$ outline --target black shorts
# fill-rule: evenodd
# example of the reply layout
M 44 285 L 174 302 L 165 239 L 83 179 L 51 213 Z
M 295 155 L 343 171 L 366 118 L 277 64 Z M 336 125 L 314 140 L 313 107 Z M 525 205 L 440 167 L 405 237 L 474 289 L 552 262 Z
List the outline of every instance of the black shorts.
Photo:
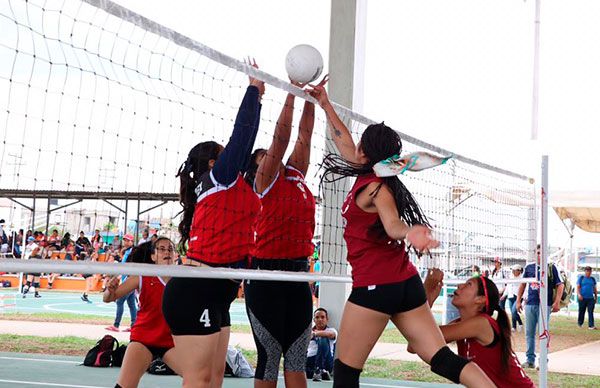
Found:
M 133 342 L 137 342 L 141 344 L 147 348 L 150 352 L 152 355 L 152 360 L 154 360 L 158 358 L 162 358 L 167 351 L 171 349 L 172 348 L 150 346 L 142 343 L 138 341 L 130 341 Z
M 360 306 L 386 314 L 391 315 L 412 310 L 426 303 L 427 301 L 424 286 L 418 274 L 402 282 L 373 286 L 353 288 L 348 301 Z
M 236 299 L 241 280 L 221 279 L 185 278 L 172 278 L 165 287 L 163 298 L 163 315 L 170 328 L 173 335 L 209 335 L 220 331 L 222 327 L 231 326 L 229 311 L 231 303 Z

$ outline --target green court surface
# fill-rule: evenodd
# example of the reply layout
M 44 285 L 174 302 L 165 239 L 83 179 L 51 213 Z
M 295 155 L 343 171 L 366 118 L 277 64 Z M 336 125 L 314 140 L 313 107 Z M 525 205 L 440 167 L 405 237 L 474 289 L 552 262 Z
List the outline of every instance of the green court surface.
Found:
M 0 353 L 0 387 L 29 388 L 52 387 L 79 388 L 113 388 L 119 372 L 119 368 L 94 368 L 81 366 L 82 357 L 52 356 L 17 353 Z M 434 384 L 387 380 L 383 379 L 361 379 L 361 387 L 451 387 L 447 384 Z M 181 379 L 177 376 L 157 376 L 146 374 L 142 379 L 139 387 L 144 388 L 173 388 L 181 386 Z M 253 387 L 253 379 L 225 378 L 223 387 L 232 388 Z M 332 387 L 332 382 L 315 382 L 308 380 L 308 386 L 312 388 L 321 387 Z M 278 386 L 283 387 L 283 380 L 280 379 Z
M 93 303 L 87 303 L 81 300 L 81 293 L 41 290 L 41 298 L 34 298 L 33 294 L 28 294 L 24 300 L 14 289 L 0 291 L 0 319 L 3 314 L 8 314 L 16 312 L 23 313 L 68 313 L 93 316 L 114 317 L 116 310 L 116 303 L 103 303 L 101 294 L 95 293 L 90 295 L 89 300 Z M 230 311 L 231 320 L 232 324 L 244 324 L 249 325 L 248 319 L 243 301 L 237 301 L 232 304 Z M 127 305 L 125 305 L 124 317 L 127 318 L 129 314 Z

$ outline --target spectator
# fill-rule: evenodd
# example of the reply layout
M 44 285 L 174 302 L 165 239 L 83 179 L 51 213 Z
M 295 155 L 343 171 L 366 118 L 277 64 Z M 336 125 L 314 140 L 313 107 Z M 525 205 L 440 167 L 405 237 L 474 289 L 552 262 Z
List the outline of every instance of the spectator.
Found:
M 527 360 L 522 366 L 528 368 L 535 368 L 535 345 L 537 338 L 537 329 L 539 317 L 540 299 L 540 282 L 535 282 L 529 284 L 525 309 L 526 331 L 526 345 L 527 349 L 526 354 Z M 564 287 L 557 269 L 551 262 L 547 272 L 552 270 L 552 284 L 549 283 L 549 276 L 545 277 L 548 285 L 548 297 L 546 302 L 548 307 L 546 319 L 548 328 L 551 312 L 558 312 L 560 309 L 560 301 Z M 537 263 L 531 263 L 526 266 L 523 277 L 540 279 L 540 271 L 539 267 L 541 260 L 541 251 L 539 243 L 536 250 Z M 525 283 L 520 285 L 517 298 L 517 309 L 520 313 L 522 309 L 522 299 L 525 289 Z M 553 300 L 553 291 L 556 287 L 556 292 Z
M 149 231 L 148 229 L 144 229 L 142 232 L 142 238 L 138 243 L 138 245 L 140 245 L 148 241 L 149 241 Z
M 33 288 L 34 292 L 34 297 L 37 298 L 42 297 L 39 293 L 40 283 L 39 285 L 40 277 L 41 273 L 30 273 L 26 275 L 26 283 L 22 291 L 22 297 L 25 298 L 30 289 Z M 35 237 L 31 236 L 28 240 L 28 243 L 25 249 L 24 259 L 41 259 L 41 248 L 39 244 Z
M 124 310 L 124 303 L 127 302 L 129 308 L 131 320 L 131 326 L 134 325 L 137 315 L 137 307 L 135 290 L 116 300 L 117 308 L 115 320 L 113 325 L 106 328 L 106 330 L 118 332 Z M 134 237 L 130 234 L 123 235 L 122 263 L 126 262 L 128 257 L 132 250 Z M 128 278 L 125 275 L 121 277 L 122 284 Z M 124 332 L 130 332 L 132 328 L 123 329 Z
M 93 247 L 95 252 L 96 252 L 101 248 L 103 243 L 103 239 L 101 235 L 100 234 L 100 230 L 96 228 L 95 233 L 92 237 L 91 243 Z
M 19 232 L 15 235 L 14 240 L 13 250 L 13 254 L 15 258 L 21 258 L 22 256 L 22 250 L 24 239 L 23 241 L 24 234 L 24 230 L 19 228 Z
M 505 298 L 509 301 L 509 308 L 511 312 L 512 324 L 512 331 L 521 331 L 523 324 L 519 312 L 518 313 L 516 303 L 517 299 L 518 291 L 520 284 L 516 283 L 511 283 L 506 286 L 504 293 Z M 512 273 L 512 278 L 516 279 L 520 278 L 523 271 L 522 265 L 516 264 L 511 267 Z
M 158 241 L 158 236 L 156 233 L 151 236 L 151 241 L 154 243 L 156 243 L 157 239 Z
M 597 299 L 596 279 L 592 276 L 592 268 L 589 266 L 585 266 L 585 275 L 580 275 L 577 281 L 577 294 L 579 307 L 578 322 L 578 326 L 582 327 L 584 320 L 586 309 L 588 313 L 588 328 L 591 330 L 596 330 L 594 323 L 594 310 Z
M 5 219 L 0 219 L 0 253 L 5 254 L 9 251 L 9 246 L 8 242 L 9 240 L 5 231 L 4 230 Z
M 92 245 L 90 241 L 85 235 L 83 231 L 81 231 L 78 239 L 76 240 L 75 245 L 75 252 L 78 259 L 85 259 L 85 257 L 81 257 L 81 256 L 85 256 L 88 252 Z
M 472 265 L 472 277 L 477 277 L 481 276 L 481 272 L 480 267 L 476 265 Z
M 326 309 L 322 308 L 316 308 L 314 315 L 314 325 L 312 329 L 311 339 L 308 346 L 307 357 L 306 372 L 307 378 L 313 378 L 313 381 L 330 380 L 333 367 L 334 346 L 337 338 L 337 330 L 328 326 L 328 313 Z
M 500 306 L 502 310 L 505 310 L 506 298 L 507 298 L 504 292 L 506 288 L 506 283 L 501 282 L 507 277 L 502 269 L 502 261 L 499 257 L 495 257 L 493 261 L 494 265 L 494 269 L 492 271 L 491 275 L 491 279 L 496 285 L 498 289 L 501 296 L 500 299 Z

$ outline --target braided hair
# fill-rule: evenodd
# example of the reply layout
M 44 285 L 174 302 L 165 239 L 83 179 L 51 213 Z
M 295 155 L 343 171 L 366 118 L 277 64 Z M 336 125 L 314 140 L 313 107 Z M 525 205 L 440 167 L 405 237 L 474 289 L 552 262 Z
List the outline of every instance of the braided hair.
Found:
M 477 281 L 478 291 L 477 296 L 486 296 L 483 282 L 485 282 L 485 286 L 487 289 L 487 303 L 482 312 L 490 316 L 497 312 L 497 316 L 496 320 L 500 328 L 499 339 L 501 350 L 501 364 L 503 372 L 507 372 L 509 368 L 509 364 L 510 358 L 513 353 L 511 338 L 511 325 L 507 313 L 500 306 L 500 296 L 499 291 L 495 283 L 487 277 L 484 276 L 476 277 Z
M 361 135 L 360 146 L 369 161 L 365 164 L 359 164 L 350 162 L 336 154 L 328 154 L 324 159 L 322 165 L 325 171 L 321 182 L 334 182 L 346 177 L 356 177 L 373 173 L 373 166 L 378 162 L 394 155 L 399 155 L 402 149 L 401 137 L 391 128 L 387 126 L 383 123 L 369 125 Z M 417 202 L 407 188 L 397 176 L 382 178 L 383 182 L 369 195 L 375 197 L 384 183 L 390 189 L 394 197 L 396 206 L 400 217 L 407 225 L 412 226 L 419 224 L 430 226 L 429 222 Z M 382 222 L 379 217 L 376 222 L 369 228 L 369 232 L 380 238 L 385 237 L 386 233 Z
M 180 194 L 179 199 L 183 209 L 183 214 L 178 229 L 181 235 L 180 246 L 185 247 L 190 235 L 191 225 L 197 199 L 195 189 L 199 184 L 202 175 L 210 169 L 209 160 L 217 160 L 219 154 L 223 148 L 221 145 L 213 141 L 208 141 L 199 143 L 190 150 L 186 161 L 181 165 L 176 176 L 180 178 Z

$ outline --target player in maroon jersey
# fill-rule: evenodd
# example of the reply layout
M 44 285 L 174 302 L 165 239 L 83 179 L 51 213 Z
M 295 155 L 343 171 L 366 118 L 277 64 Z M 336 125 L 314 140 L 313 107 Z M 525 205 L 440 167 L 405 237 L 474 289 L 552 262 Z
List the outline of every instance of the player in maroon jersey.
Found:
M 498 387 L 530 388 L 535 386 L 523 370 L 512 348 L 511 337 L 511 325 L 506 313 L 499 303 L 500 294 L 494 282 L 486 277 L 473 277 L 463 284 L 459 285 L 453 296 L 452 303 L 460 311 L 460 318 L 449 324 L 440 327 L 446 342 L 456 341 L 459 355 L 465 357 L 478 365 Z M 443 272 L 438 269 L 434 269 L 429 271 L 424 283 L 430 307 L 440 293 L 443 283 Z M 497 319 L 491 316 L 497 311 Z
M 183 215 L 179 227 L 181 236 L 180 247 L 188 247 L 184 261 L 184 265 L 238 268 L 247 268 L 254 240 L 256 218 L 260 210 L 260 201 L 249 185 L 244 182 L 242 175 L 247 169 L 257 132 L 260 118 L 261 98 L 264 91 L 264 82 L 251 78 L 236 118 L 232 134 L 226 147 L 211 141 L 199 143 L 190 150 L 177 175 L 180 179 L 180 201 L 183 207 Z M 237 295 L 241 280 L 189 278 L 172 278 L 166 286 L 163 302 L 163 312 L 173 335 L 175 346 L 182 361 L 181 368 L 184 386 L 221 386 L 224 374 L 225 360 L 231 325 L 229 311 L 230 306 Z
M 422 251 L 435 247 L 439 243 L 432 238 L 427 219 L 408 190 L 396 176 L 383 178 L 376 177 L 372 167 L 379 162 L 401 153 L 402 144 L 398 134 L 382 123 L 369 125 L 362 134 L 360 142 L 355 145 L 349 130 L 337 115 L 323 86 L 317 85 L 309 91 L 324 110 L 330 123 L 331 134 L 340 155 L 329 155 L 324 159 L 325 174 L 323 180 L 336 179 L 330 174 L 337 174 L 342 177 L 358 177 L 343 205 L 342 214 L 346 222 L 344 234 L 348 252 L 347 260 L 352 267 L 353 289 L 344 309 L 337 344 L 337 358 L 334 363 L 334 387 L 358 387 L 360 374 L 370 352 L 390 320 L 394 323 L 422 359 L 431 365 L 432 371 L 455 382 L 472 387 L 492 387 L 493 383 L 478 366 L 455 354 L 447 347 L 428 305 L 422 283 L 413 264 L 409 260 L 404 240 L 408 241 L 415 250 Z
M 110 279 L 103 296 L 103 302 L 112 302 L 136 290 L 139 292 L 139 299 L 140 307 L 135 324 L 131 327 L 130 341 L 126 351 L 117 382 L 116 388 L 124 388 L 137 387 L 141 378 L 153 360 L 160 357 L 172 370 L 179 371 L 172 337 L 170 330 L 162 314 L 162 303 L 164 290 L 167 279 L 155 276 L 129 276 L 126 281 L 119 285 L 119 276 Z M 174 254 L 174 246 L 170 239 L 161 236 L 155 243 L 147 242 L 135 247 L 129 257 L 127 262 L 167 265 L 173 264 Z
M 276 125 L 271 145 L 268 150 L 254 153 L 257 166 L 254 181 L 249 173 L 247 179 L 261 199 L 262 209 L 258 217 L 256 239 L 251 268 L 259 269 L 307 272 L 309 268 L 308 258 L 314 251 L 312 240 L 315 224 L 315 199 L 303 179 L 309 167 L 311 139 L 314 125 L 314 103 L 305 102 L 294 148 L 285 165 L 282 161 L 290 141 L 295 97 L 291 92 L 286 99 Z M 245 282 L 244 288 L 247 312 L 250 320 L 258 352 L 258 357 L 255 375 L 255 387 L 277 387 L 280 358 L 283 354 L 285 382 L 287 387 L 306 387 L 305 364 L 312 317 L 312 296 L 308 282 L 252 281 Z

